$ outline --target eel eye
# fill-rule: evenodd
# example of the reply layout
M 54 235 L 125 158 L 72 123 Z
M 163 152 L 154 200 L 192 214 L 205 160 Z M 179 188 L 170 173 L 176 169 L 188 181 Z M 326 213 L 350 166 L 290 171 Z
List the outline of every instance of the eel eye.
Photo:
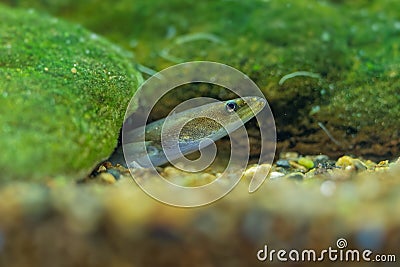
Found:
M 226 104 L 226 109 L 229 113 L 233 112 L 237 110 L 238 106 L 236 103 L 237 102 L 232 101 L 228 101 Z

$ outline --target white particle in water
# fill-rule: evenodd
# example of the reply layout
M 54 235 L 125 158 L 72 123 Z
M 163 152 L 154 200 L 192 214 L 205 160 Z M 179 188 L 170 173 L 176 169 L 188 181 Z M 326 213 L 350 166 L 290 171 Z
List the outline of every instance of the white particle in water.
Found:
M 334 191 L 336 190 L 336 186 L 335 182 L 331 181 L 332 180 L 328 180 L 326 181 L 325 181 L 321 184 L 320 189 L 321 194 L 328 197 L 333 195 Z
M 371 27 L 372 31 L 377 32 L 379 29 L 380 28 L 378 24 L 376 23 L 374 23 Z
M 93 33 L 90 35 L 90 38 L 93 40 L 97 40 L 99 38 L 97 34 Z
M 330 41 L 331 37 L 329 33 L 330 32 L 323 32 L 321 36 L 322 41 L 326 42 Z

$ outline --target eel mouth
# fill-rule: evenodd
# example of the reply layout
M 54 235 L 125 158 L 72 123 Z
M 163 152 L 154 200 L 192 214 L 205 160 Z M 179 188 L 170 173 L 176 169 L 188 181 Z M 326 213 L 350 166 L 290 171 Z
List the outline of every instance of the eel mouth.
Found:
M 249 106 L 253 111 L 255 114 L 255 115 L 263 109 L 266 104 L 266 100 L 264 98 L 256 96 L 253 96 L 249 97 L 244 97 L 244 99 Z
M 265 106 L 267 102 L 264 98 L 256 96 L 247 96 L 249 97 L 245 97 L 237 99 L 238 102 L 244 102 L 244 108 L 240 109 L 238 112 L 239 117 L 244 121 L 242 122 L 246 122 L 259 113 Z

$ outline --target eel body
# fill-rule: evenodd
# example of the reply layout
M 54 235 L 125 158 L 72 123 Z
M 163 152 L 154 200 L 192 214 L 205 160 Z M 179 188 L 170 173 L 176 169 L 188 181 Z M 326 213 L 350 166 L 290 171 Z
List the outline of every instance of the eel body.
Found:
M 214 102 L 188 109 L 178 113 L 174 113 L 167 117 L 130 131 L 123 131 L 122 139 L 125 158 L 128 167 L 140 167 L 145 168 L 153 166 L 159 166 L 176 159 L 206 147 L 242 126 L 262 110 L 266 103 L 265 99 L 255 96 L 251 96 L 225 101 Z M 170 151 L 166 157 L 166 149 Z

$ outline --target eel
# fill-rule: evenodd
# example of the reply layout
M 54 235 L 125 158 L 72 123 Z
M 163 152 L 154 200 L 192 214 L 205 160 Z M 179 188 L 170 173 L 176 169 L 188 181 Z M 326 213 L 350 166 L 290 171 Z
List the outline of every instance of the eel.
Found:
M 188 154 L 192 153 L 208 146 L 242 126 L 263 109 L 266 103 L 266 99 L 256 96 L 250 96 L 246 97 L 225 101 L 218 101 L 185 110 L 181 112 L 174 113 L 165 118 L 132 130 L 122 130 L 122 140 L 125 157 L 128 167 L 135 168 L 146 168 L 159 166 Z M 175 153 L 173 148 L 179 147 L 179 153 Z M 172 149 L 168 153 L 168 159 L 164 149 Z M 113 156 L 109 159 L 112 163 Z M 115 153 L 121 153 L 121 150 Z

